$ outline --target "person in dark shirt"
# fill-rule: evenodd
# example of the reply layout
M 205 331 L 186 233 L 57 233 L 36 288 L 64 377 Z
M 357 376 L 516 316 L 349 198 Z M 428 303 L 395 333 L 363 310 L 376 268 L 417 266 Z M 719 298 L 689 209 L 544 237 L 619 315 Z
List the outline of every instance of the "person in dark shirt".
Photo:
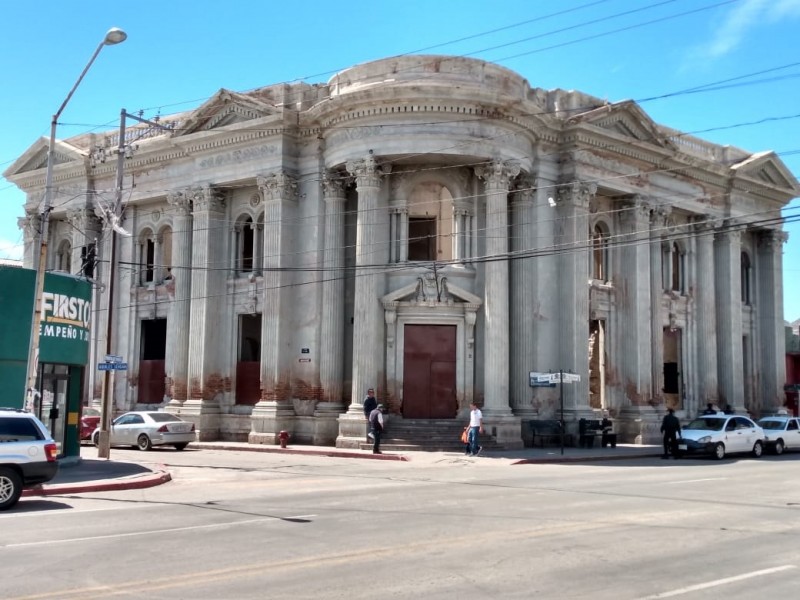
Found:
M 681 427 L 679 419 L 675 416 L 673 408 L 668 408 L 668 411 L 662 420 L 661 431 L 663 434 L 663 445 L 664 453 L 661 459 L 667 459 L 671 453 L 674 459 L 678 459 L 678 445 L 677 441 L 681 434 Z
M 373 439 L 373 445 L 372 450 L 373 454 L 381 454 L 380 447 L 381 435 L 384 429 L 383 411 L 385 407 L 381 404 L 378 404 L 377 407 L 372 410 L 368 418 L 370 433 Z
M 701 413 L 704 415 L 713 415 L 717 413 L 717 412 L 714 408 L 712 403 L 707 403 L 707 408 Z
M 378 405 L 373 388 L 368 388 L 366 396 L 363 401 L 363 410 L 365 418 L 368 422 L 371 412 L 376 409 Z M 367 442 L 373 441 L 370 438 L 370 433 L 368 430 L 367 438 Z

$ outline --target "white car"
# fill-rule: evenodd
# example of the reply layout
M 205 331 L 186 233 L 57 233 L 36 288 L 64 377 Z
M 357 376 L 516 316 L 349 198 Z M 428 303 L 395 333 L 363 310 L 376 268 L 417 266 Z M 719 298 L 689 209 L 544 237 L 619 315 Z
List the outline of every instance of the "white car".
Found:
M 758 421 L 758 425 L 764 430 L 766 448 L 779 455 L 783 453 L 785 449 L 796 449 L 800 448 L 800 419 L 787 415 L 777 415 L 762 418 Z
M 682 428 L 682 433 L 678 443 L 678 450 L 683 453 L 691 453 L 698 452 L 710 454 L 720 460 L 730 453 L 751 453 L 755 457 L 759 457 L 763 454 L 765 437 L 763 429 L 750 419 L 739 415 L 730 415 L 720 412 L 713 415 L 701 415 Z
M 190 443 L 196 440 L 195 423 L 185 421 L 174 415 L 166 412 L 152 411 L 132 411 L 124 414 L 116 418 L 112 423 L 110 433 L 110 444 L 132 446 L 137 447 L 141 450 L 146 451 L 157 445 L 170 445 L 178 450 L 182 450 Z M 92 442 L 98 447 L 100 430 L 98 427 L 92 434 Z

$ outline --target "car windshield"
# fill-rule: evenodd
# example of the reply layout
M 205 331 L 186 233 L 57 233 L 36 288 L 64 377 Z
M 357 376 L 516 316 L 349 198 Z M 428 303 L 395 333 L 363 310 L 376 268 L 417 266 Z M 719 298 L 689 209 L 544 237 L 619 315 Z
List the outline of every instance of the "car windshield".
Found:
M 776 430 L 782 430 L 785 428 L 785 424 L 783 421 L 773 420 L 762 420 L 758 423 L 763 429 Z
M 684 430 L 708 430 L 717 431 L 722 430 L 726 421 L 726 418 L 699 418 L 692 421 L 687 425 L 683 427 Z
M 181 419 L 173 414 L 161 412 L 152 412 L 147 414 L 153 421 L 160 422 L 168 422 L 181 421 Z
M 99 416 L 102 414 L 98 410 L 90 408 L 84 408 L 83 411 L 83 416 Z

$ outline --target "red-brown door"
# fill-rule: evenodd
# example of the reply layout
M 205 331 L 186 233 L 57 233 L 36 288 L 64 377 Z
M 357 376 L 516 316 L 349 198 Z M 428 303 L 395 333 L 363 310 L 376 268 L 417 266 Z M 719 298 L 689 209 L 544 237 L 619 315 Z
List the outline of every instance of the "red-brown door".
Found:
M 143 404 L 158 404 L 163 402 L 166 388 L 165 383 L 165 360 L 140 360 L 139 364 L 138 383 L 138 393 L 137 402 Z
M 404 332 L 403 414 L 404 418 L 432 419 L 454 418 L 457 411 L 456 388 L 456 326 L 442 325 L 405 325 Z

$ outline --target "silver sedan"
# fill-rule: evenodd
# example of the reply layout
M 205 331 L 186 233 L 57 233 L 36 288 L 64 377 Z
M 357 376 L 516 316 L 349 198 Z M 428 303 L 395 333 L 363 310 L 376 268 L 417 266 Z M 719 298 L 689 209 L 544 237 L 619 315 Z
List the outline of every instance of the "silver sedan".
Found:
M 170 445 L 178 450 L 182 450 L 190 443 L 196 440 L 195 423 L 185 421 L 174 415 L 166 412 L 150 411 L 132 411 L 124 414 L 116 418 L 112 423 L 110 433 L 110 444 L 118 446 L 133 446 L 146 451 L 157 445 Z M 98 447 L 100 428 L 92 433 L 92 442 Z

